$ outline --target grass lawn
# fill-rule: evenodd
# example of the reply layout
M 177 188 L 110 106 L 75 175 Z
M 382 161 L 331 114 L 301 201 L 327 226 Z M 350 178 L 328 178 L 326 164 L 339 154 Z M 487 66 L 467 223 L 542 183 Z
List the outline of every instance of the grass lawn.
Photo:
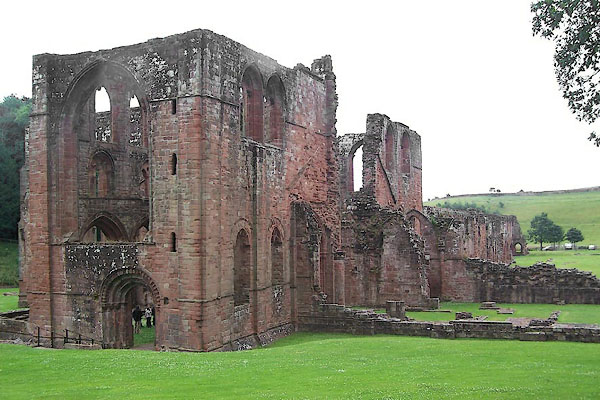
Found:
M 494 340 L 445 340 L 426 338 L 394 336 L 355 336 L 340 334 L 319 334 L 299 333 L 278 341 L 269 347 L 250 351 L 221 353 L 168 353 L 121 350 L 51 350 L 12 345 L 0 345 L 0 384 L 3 398 L 85 399 L 92 398 L 123 398 L 274 399 L 517 399 L 551 399 L 600 398 L 600 344 L 552 342 L 527 342 Z
M 0 241 L 0 285 L 16 285 L 18 282 L 18 247 L 17 243 L 5 242 Z
M 524 234 L 526 234 L 533 217 L 543 212 L 547 213 L 549 218 L 564 228 L 565 232 L 571 227 L 575 227 L 581 230 L 585 238 L 582 243 L 600 245 L 600 197 L 600 191 L 592 192 L 559 193 L 528 195 L 506 195 L 498 196 L 488 195 L 465 197 L 443 198 L 424 203 L 435 207 L 438 203 L 442 204 L 446 201 L 453 203 L 459 202 L 463 203 L 467 202 L 485 206 L 490 211 L 497 211 L 502 214 L 509 215 L 516 215 Z M 500 202 L 504 204 L 500 208 Z
M 145 325 L 145 321 L 144 324 L 141 329 L 139 334 L 134 334 L 134 347 L 137 346 L 144 344 L 154 343 L 155 339 L 155 325 L 150 328 L 146 328 Z
M 3 294 L 7 292 L 17 292 L 18 294 L 19 288 L 0 288 L 0 312 L 4 312 L 18 309 L 18 296 L 4 296 Z
M 537 262 L 549 262 L 554 264 L 559 268 L 576 268 L 580 270 L 593 272 L 596 276 L 600 277 L 600 250 L 590 251 L 591 250 L 547 251 L 542 251 L 537 250 L 530 251 L 528 255 L 515 257 L 516 264 L 522 266 L 530 266 Z
M 557 305 L 549 304 L 511 304 L 497 303 L 501 308 L 511 308 L 515 310 L 514 314 L 499 314 L 494 310 L 479 310 L 480 303 L 441 302 L 440 308 L 444 310 L 451 310 L 451 313 L 437 312 L 407 312 L 407 316 L 422 321 L 447 321 L 455 319 L 455 312 L 461 311 L 472 312 L 474 316 L 484 315 L 488 316 L 487 320 L 499 321 L 503 321 L 511 317 L 547 318 L 552 311 L 561 310 L 558 322 L 575 323 L 600 324 L 600 305 L 578 304 Z

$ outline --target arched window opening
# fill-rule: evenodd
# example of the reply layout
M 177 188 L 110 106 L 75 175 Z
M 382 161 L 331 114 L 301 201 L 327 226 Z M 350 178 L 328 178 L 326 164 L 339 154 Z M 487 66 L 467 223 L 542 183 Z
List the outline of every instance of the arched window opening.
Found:
M 273 231 L 271 239 L 271 260 L 272 282 L 272 286 L 278 285 L 282 285 L 284 281 L 283 258 L 282 241 L 281 235 L 277 227 Z
M 112 138 L 112 128 L 111 107 L 110 98 L 105 88 L 102 87 L 96 90 L 94 102 L 95 108 L 95 139 L 104 142 L 111 142 Z
M 521 243 L 516 243 L 515 246 L 515 254 L 521 255 L 522 253 L 523 255 L 523 249 Z
M 401 145 L 401 172 L 405 174 L 410 174 L 411 161 L 410 146 L 410 141 L 408 133 L 404 133 L 402 136 Z
M 234 249 L 234 306 L 248 304 L 250 300 L 249 294 L 250 290 L 250 276 L 251 266 L 250 245 L 248 236 L 245 230 L 240 230 L 237 236 Z
M 139 187 L 141 196 L 145 198 L 149 197 L 149 164 L 147 161 L 142 164 L 140 174 L 140 183 Z
M 177 159 L 177 155 L 174 153 L 173 152 L 171 159 L 171 175 L 176 175 L 177 173 L 177 164 L 178 160 Z
M 263 142 L 263 91 L 261 75 L 255 68 L 247 68 L 242 79 L 240 105 L 240 125 L 243 135 L 259 142 Z
M 82 241 L 87 243 L 102 242 L 100 243 L 109 242 L 125 242 L 127 239 L 122 227 L 119 222 L 115 222 L 106 216 L 100 216 L 91 223 L 82 237 Z
M 109 155 L 104 152 L 99 152 L 93 156 L 88 169 L 89 189 L 89 193 L 90 197 L 107 197 L 112 191 L 113 162 Z
M 173 252 L 177 252 L 177 241 L 176 234 L 175 232 L 171 232 L 171 236 L 170 251 Z
M 137 97 L 138 96 L 133 95 L 131 99 L 130 98 L 130 103 L 129 107 L 132 108 L 139 108 L 140 106 L 139 101 Z
M 143 146 L 141 123 L 141 110 L 137 96 L 133 95 L 130 101 L 129 108 L 130 116 L 129 120 L 130 122 L 130 129 L 129 144 L 135 146 Z
M 277 146 L 281 146 L 283 143 L 284 119 L 284 99 L 285 93 L 282 82 L 278 76 L 274 75 L 269 80 L 267 85 L 266 118 L 269 120 L 267 124 L 268 128 L 267 136 L 269 142 Z
M 385 140 L 385 148 L 384 161 L 386 170 L 390 173 L 392 172 L 394 165 L 394 147 L 395 149 L 394 137 L 391 124 L 386 131 Z
M 353 191 L 359 191 L 363 186 L 363 147 L 361 144 L 354 153 L 352 157 L 353 184 Z

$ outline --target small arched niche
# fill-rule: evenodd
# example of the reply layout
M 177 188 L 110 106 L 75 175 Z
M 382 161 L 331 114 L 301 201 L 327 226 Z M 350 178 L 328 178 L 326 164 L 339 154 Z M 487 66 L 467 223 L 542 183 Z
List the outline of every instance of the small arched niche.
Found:
M 88 169 L 89 193 L 90 197 L 107 197 L 113 192 L 114 162 L 108 153 L 104 151 L 100 151 L 95 153 L 90 161 Z
M 275 227 L 271 236 L 271 268 L 272 284 L 273 286 L 282 285 L 284 281 L 283 254 L 282 243 L 282 237 L 280 231 Z
M 242 228 L 237 235 L 234 250 L 234 306 L 249 304 L 250 300 L 250 279 L 251 265 L 250 242 L 247 232 Z

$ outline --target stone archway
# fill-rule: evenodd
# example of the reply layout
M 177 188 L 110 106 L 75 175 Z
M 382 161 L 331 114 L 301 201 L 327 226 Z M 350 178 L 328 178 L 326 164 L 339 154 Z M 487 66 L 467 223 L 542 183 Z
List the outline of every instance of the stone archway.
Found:
M 160 327 L 160 294 L 157 286 L 148 273 L 139 268 L 123 268 L 112 271 L 104 280 L 101 287 L 102 331 L 104 348 L 131 348 L 133 344 L 132 309 L 134 308 L 136 291 L 140 289 L 145 289 L 150 293 L 155 310 L 155 325 Z

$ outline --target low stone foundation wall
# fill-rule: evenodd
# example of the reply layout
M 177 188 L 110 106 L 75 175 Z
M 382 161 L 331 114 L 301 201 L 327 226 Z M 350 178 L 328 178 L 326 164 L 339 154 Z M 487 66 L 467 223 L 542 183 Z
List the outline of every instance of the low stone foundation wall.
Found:
M 387 334 L 393 335 L 422 336 L 436 338 L 475 338 L 550 341 L 567 341 L 600 343 L 600 328 L 596 325 L 570 324 L 563 324 L 553 323 L 547 326 L 520 326 L 510 322 L 467 320 L 457 320 L 446 322 L 435 322 L 409 321 L 391 317 L 386 314 L 378 314 L 372 311 L 353 310 L 337 304 L 322 304 L 312 313 L 299 316 L 299 331 L 347 333 L 364 335 Z
M 493 301 L 507 303 L 555 303 L 559 302 L 581 304 L 600 304 L 600 280 L 590 272 L 581 271 L 576 269 L 560 269 L 551 264 L 539 263 L 529 267 L 512 266 L 476 259 L 466 259 L 466 273 L 474 285 L 475 291 L 472 302 Z
M 4 318 L 0 317 L 0 340 L 16 340 L 28 343 L 33 341 L 33 337 L 30 332 L 28 320 L 21 320 L 8 318 Z

